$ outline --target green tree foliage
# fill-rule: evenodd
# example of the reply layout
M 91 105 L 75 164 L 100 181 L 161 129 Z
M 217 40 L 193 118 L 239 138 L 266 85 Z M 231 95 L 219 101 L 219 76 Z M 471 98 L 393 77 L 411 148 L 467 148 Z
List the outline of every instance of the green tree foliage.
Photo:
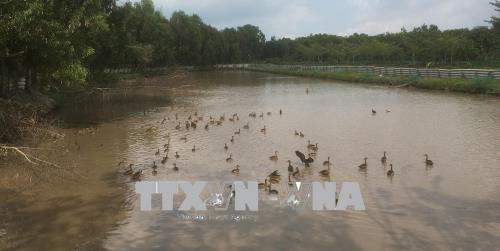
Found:
M 491 22 L 493 26 L 497 31 L 497 33 L 499 29 L 500 31 L 500 17 L 494 16 L 492 16 L 490 22 Z M 491 5 L 494 6 L 496 12 L 500 12 L 500 2 L 499 0 L 495 0 L 495 2 L 490 2 Z
M 0 0 L 0 52 L 2 84 L 7 77 L 11 82 L 22 76 L 28 77 L 28 82 L 38 87 L 60 88 L 85 85 L 89 77 L 103 72 L 107 69 L 161 67 L 175 65 L 206 65 L 255 62 L 337 64 L 366 64 L 428 66 L 447 65 L 474 66 L 481 64 L 488 66 L 500 65 L 500 20 L 498 16 L 490 17 L 491 27 L 478 27 L 470 29 L 440 30 L 436 25 L 423 25 L 410 31 L 403 29 L 399 32 L 369 36 L 365 34 L 355 34 L 348 36 L 318 34 L 293 39 L 272 37 L 268 42 L 258 26 L 249 25 L 219 30 L 204 23 L 199 16 L 177 11 L 168 19 L 157 10 L 151 0 L 127 1 L 116 5 L 116 0 L 76 0 L 72 1 L 52 0 Z M 500 12 L 500 0 L 491 3 L 496 10 Z
M 88 71 L 85 65 L 87 59 L 96 52 L 91 45 L 94 35 L 107 30 L 106 15 L 105 8 L 111 8 L 113 3 L 109 1 L 91 0 L 69 1 L 43 0 L 28 0 L 26 1 L 2 1 L 2 14 L 0 18 L 2 38 L 1 42 L 3 50 L 1 55 L 3 60 L 7 61 L 8 71 L 18 75 L 31 76 L 32 83 L 37 84 L 37 80 L 47 83 L 52 83 L 56 86 L 69 86 L 75 84 L 84 84 Z
M 480 64 L 487 65 L 498 65 L 500 56 L 498 43 L 492 28 L 484 27 L 478 27 L 471 29 L 459 29 L 442 31 L 435 25 L 423 25 L 410 31 L 404 29 L 397 33 L 389 33 L 373 36 L 362 34 L 354 34 L 346 37 L 322 34 L 311 35 L 307 37 L 303 37 L 292 40 L 288 39 L 272 39 L 266 43 L 263 57 L 272 62 L 293 62 L 323 64 L 343 64 L 364 65 L 368 64 L 385 65 L 409 65 L 413 66 L 440 65 L 451 66 L 456 65 L 472 67 Z

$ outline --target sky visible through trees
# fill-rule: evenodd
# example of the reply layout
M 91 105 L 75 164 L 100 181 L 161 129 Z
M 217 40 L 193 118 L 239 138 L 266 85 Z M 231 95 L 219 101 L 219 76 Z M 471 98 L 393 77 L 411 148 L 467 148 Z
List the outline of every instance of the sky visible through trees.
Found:
M 0 17 L 0 55 L 2 71 L 2 84 L 6 77 L 28 76 L 33 85 L 41 87 L 49 85 L 62 88 L 86 85 L 90 76 L 114 68 L 143 68 L 185 65 L 208 66 L 216 64 L 257 62 L 356 65 L 441 66 L 462 67 L 498 67 L 500 56 L 500 18 L 496 17 L 485 17 L 485 26 L 468 29 L 440 30 L 436 25 L 423 25 L 414 29 L 371 36 L 357 33 L 347 36 L 317 34 L 293 39 L 272 37 L 267 39 L 258 27 L 250 24 L 238 27 L 219 30 L 205 23 L 196 15 L 188 15 L 181 11 L 174 12 L 168 19 L 158 11 L 151 0 L 143 0 L 139 2 L 117 4 L 115 0 L 81 0 L 75 1 L 29 0 L 25 1 L 2 1 Z M 491 2 L 492 8 L 500 12 L 500 1 Z

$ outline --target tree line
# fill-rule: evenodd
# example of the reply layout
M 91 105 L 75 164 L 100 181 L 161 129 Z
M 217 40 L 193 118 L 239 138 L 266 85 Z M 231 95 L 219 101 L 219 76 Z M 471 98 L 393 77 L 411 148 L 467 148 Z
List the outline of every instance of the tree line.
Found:
M 126 68 L 142 69 L 146 68 L 183 65 L 208 66 L 216 64 L 262 62 L 280 63 L 409 65 L 416 66 L 443 65 L 447 66 L 462 65 L 498 66 L 500 57 L 500 19 L 496 16 L 488 20 L 492 25 L 468 29 L 440 30 L 436 25 L 423 25 L 410 31 L 403 29 L 399 32 L 376 35 L 356 34 L 345 36 L 318 34 L 293 39 L 272 37 L 267 41 L 261 30 L 253 24 L 219 30 L 203 22 L 199 16 L 177 11 L 168 18 L 155 8 L 152 0 L 117 4 L 115 0 L 76 0 L 72 1 L 50 0 L 1 0 L 0 5 L 0 27 L 1 93 L 5 83 L 25 76 L 29 88 L 62 88 L 87 85 L 92 76 L 103 72 L 107 69 Z M 491 2 L 496 11 L 500 11 L 500 1 Z

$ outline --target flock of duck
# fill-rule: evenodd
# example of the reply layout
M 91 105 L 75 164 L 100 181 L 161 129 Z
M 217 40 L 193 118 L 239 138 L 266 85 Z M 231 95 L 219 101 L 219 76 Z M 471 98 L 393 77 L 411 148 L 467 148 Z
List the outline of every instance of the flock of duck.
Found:
M 318 143 L 313 144 L 310 140 L 307 140 L 307 155 L 300 151 L 295 151 L 296 155 L 304 166 L 303 168 L 311 168 L 310 164 L 316 161 L 316 157 L 319 150 Z M 280 182 L 282 175 L 279 170 L 275 170 L 266 176 L 263 182 L 258 184 L 259 189 L 263 189 L 271 194 L 276 194 L 279 192 L 272 188 L 272 184 L 276 184 Z M 163 146 L 163 151 L 161 151 L 159 146 L 154 153 L 155 157 L 163 156 L 160 162 L 164 166 L 171 157 L 169 157 L 171 142 L 170 134 L 167 134 L 167 142 Z M 303 179 L 303 174 L 298 166 L 293 166 L 291 160 L 288 160 L 287 173 L 288 171 L 288 185 L 293 186 L 292 179 L 297 180 Z M 203 123 L 204 117 L 195 112 L 194 115 L 190 115 L 185 122 L 185 130 L 197 129 L 199 123 Z M 123 174 L 129 176 L 132 181 L 137 181 L 141 180 L 143 173 L 143 169 L 134 170 L 134 164 L 129 164 Z M 225 114 L 215 118 L 210 115 L 203 129 L 208 131 L 211 126 L 221 126 L 226 119 Z M 317 172 L 321 177 L 330 177 L 332 162 L 330 156 L 323 163 L 324 169 Z M 359 170 L 367 170 L 368 166 L 367 162 L 368 158 L 364 156 L 364 162 L 358 166 Z M 388 162 L 387 152 L 384 151 L 380 161 L 385 167 Z M 274 151 L 273 155 L 269 156 L 269 160 L 275 162 L 279 160 L 278 151 Z M 158 165 L 155 160 L 150 167 L 153 175 L 157 174 Z M 427 167 L 433 166 L 433 161 L 429 159 L 428 154 L 425 154 L 425 163 Z M 386 173 L 388 177 L 393 177 L 395 173 L 392 162 L 390 168 Z M 234 122 L 241 120 L 236 112 L 227 121 Z M 230 172 L 235 175 L 240 174 L 240 165 L 236 165 Z M 234 144 L 234 135 L 241 135 L 241 127 L 231 135 L 230 142 Z M 256 112 L 252 112 L 247 116 L 255 118 L 257 117 L 264 118 L 263 111 L 259 116 Z M 302 132 L 295 130 L 294 135 L 301 138 L 306 137 Z M 233 156 L 230 152 L 225 161 L 229 163 L 233 162 Z M 177 122 L 174 130 L 182 130 L 181 122 Z M 250 130 L 250 123 L 248 122 L 242 126 L 244 130 Z M 175 163 L 173 163 L 172 171 L 179 171 L 179 166 Z M 267 130 L 265 124 L 260 130 L 261 133 L 265 134 Z M 147 129 L 146 133 L 158 129 L 154 126 Z M 229 151 L 229 147 L 226 142 L 223 147 L 224 151 Z M 180 156 L 177 150 L 172 158 L 178 159 Z M 163 119 L 160 123 L 163 124 L 171 118 L 169 117 Z M 184 136 L 179 139 L 187 143 L 187 136 Z M 194 153 L 197 149 L 194 144 L 191 150 Z M 175 121 L 179 120 L 178 114 L 175 114 Z M 279 115 L 283 116 L 283 112 L 280 108 Z M 372 115 L 376 115 L 376 111 L 372 109 Z M 267 112 L 267 116 L 271 116 L 272 112 Z M 121 161 L 118 165 L 121 165 L 125 162 Z M 390 113 L 390 110 L 385 111 Z

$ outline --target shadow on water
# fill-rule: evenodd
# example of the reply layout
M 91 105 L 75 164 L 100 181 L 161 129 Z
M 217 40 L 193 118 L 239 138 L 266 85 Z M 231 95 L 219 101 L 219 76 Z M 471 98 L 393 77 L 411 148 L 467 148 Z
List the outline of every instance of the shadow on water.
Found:
M 155 218 L 158 223 L 149 224 L 146 229 L 135 231 L 140 233 L 143 231 L 157 234 L 139 234 L 143 238 L 138 238 L 133 234 L 129 236 L 120 235 L 120 239 L 107 246 L 111 249 L 126 250 L 158 250 L 158 246 L 163 250 L 289 250 L 330 250 L 334 249 L 345 250 L 363 250 L 351 236 L 352 230 L 347 220 L 340 216 L 334 218 L 327 216 L 332 212 L 320 213 L 325 217 L 323 221 L 314 220 L 313 215 L 283 208 L 274 208 L 270 213 L 269 209 L 262 209 L 266 213 L 257 213 L 257 222 L 240 223 L 236 221 L 204 222 L 195 223 L 179 219 L 170 213 L 162 213 Z
M 9 250 L 103 250 L 102 245 L 109 232 L 118 227 L 120 222 L 125 218 L 125 210 L 131 206 L 125 196 L 124 186 L 118 184 L 120 189 L 102 191 L 98 194 L 73 193 L 73 195 L 41 195 L 36 198 L 8 188 L 0 188 L 0 195 L 2 202 L 0 209 L 0 250 Z M 116 183 L 116 176 L 111 174 L 104 177 L 104 182 Z M 80 187 L 76 190 L 84 190 L 84 187 Z M 82 184 L 74 184 L 78 186 Z
M 493 250 L 500 245 L 500 240 L 498 235 L 500 220 L 500 210 L 500 202 L 478 199 L 467 199 L 453 196 L 437 191 L 442 177 L 433 178 L 433 190 L 417 187 L 403 187 L 404 192 L 410 200 L 405 203 L 401 203 L 391 197 L 392 193 L 386 189 L 377 189 L 378 196 L 377 207 L 383 209 L 376 215 L 370 215 L 371 220 L 379 226 L 387 236 L 392 250 L 431 250 L 435 249 L 452 250 Z M 408 216 L 412 218 L 408 223 Z M 431 242 L 429 235 L 433 236 Z
M 80 99 L 76 102 L 73 102 L 59 109 L 56 113 L 58 118 L 62 119 L 65 123 L 71 127 L 78 127 L 99 124 L 105 122 L 109 122 L 118 119 L 124 118 L 134 113 L 144 113 L 153 112 L 159 107 L 166 106 L 171 104 L 171 100 L 165 92 L 165 96 L 149 96 L 142 94 L 134 95 L 120 96 L 117 98 L 107 99 L 106 101 L 98 100 L 92 97 L 88 98 Z M 148 92 L 154 92 L 154 90 L 148 90 Z

